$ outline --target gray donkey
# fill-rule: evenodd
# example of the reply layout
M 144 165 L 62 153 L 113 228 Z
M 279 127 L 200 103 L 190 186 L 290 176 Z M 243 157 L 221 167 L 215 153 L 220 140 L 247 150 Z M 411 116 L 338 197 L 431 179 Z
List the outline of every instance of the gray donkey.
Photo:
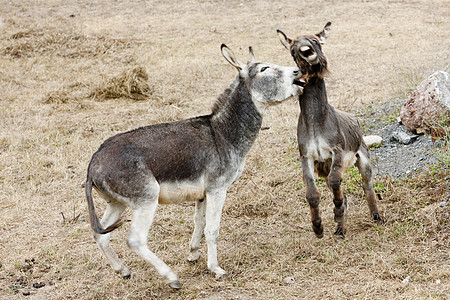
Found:
M 127 243 L 136 253 L 154 266 L 161 276 L 165 277 L 171 288 L 180 289 L 180 283 L 176 274 L 147 247 L 148 233 L 158 204 L 175 204 L 187 201 L 195 202 L 194 230 L 190 244 L 189 261 L 196 261 L 199 257 L 199 243 L 204 232 L 208 249 L 207 268 L 215 274 L 216 280 L 228 273 L 217 264 L 217 240 L 219 232 L 221 215 L 228 188 L 242 173 L 247 155 L 256 138 L 261 126 L 263 115 L 267 107 L 276 104 L 301 93 L 303 81 L 299 80 L 302 75 L 297 67 L 283 67 L 267 63 L 255 63 L 253 52 L 249 48 L 249 62 L 245 64 L 238 60 L 228 47 L 221 45 L 221 51 L 226 60 L 237 69 L 239 74 L 229 88 L 221 95 L 213 106 L 211 114 L 174 122 L 151 125 L 116 135 L 106 140 L 94 154 L 89 164 L 85 189 L 91 225 L 95 239 L 114 270 L 127 279 L 130 275 L 130 271 L 120 260 L 110 245 L 110 232 L 120 225 L 119 218 L 127 206 L 132 210 L 132 221 Z M 108 204 L 101 222 L 97 217 L 92 196 L 92 186 Z
M 382 218 L 378 210 L 376 202 L 376 196 L 373 186 L 369 151 L 363 139 L 358 121 L 355 116 L 338 110 L 328 103 L 324 77 L 328 71 L 326 58 L 322 51 L 321 46 L 326 40 L 327 32 L 330 28 L 332 22 L 328 22 L 322 31 L 314 35 L 301 36 L 296 39 L 288 38 L 281 30 L 277 31 L 281 42 L 290 52 L 306 81 L 303 94 L 299 98 L 301 112 L 299 116 L 297 130 L 299 149 L 302 163 L 303 179 L 306 186 L 306 197 L 310 207 L 313 230 L 318 238 L 323 237 L 323 227 L 319 211 L 320 195 L 314 180 L 314 172 L 316 171 L 320 177 L 325 177 L 334 197 L 334 218 L 338 225 L 334 234 L 344 236 L 346 231 L 346 216 L 347 202 L 342 190 L 341 185 L 343 174 L 349 167 L 356 163 L 363 180 L 363 188 L 366 195 L 371 215 L 374 221 L 382 224 Z

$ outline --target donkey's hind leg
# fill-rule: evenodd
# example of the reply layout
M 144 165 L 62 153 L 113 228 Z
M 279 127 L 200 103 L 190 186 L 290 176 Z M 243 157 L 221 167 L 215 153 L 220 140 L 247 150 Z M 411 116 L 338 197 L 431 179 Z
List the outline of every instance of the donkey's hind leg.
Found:
M 127 242 L 128 246 L 144 259 L 148 262 L 152 264 L 161 276 L 167 279 L 169 286 L 175 289 L 179 289 L 181 286 L 177 275 L 160 259 L 151 251 L 149 249 L 147 243 L 149 229 L 153 221 L 158 203 L 159 186 L 155 181 L 155 189 L 157 192 L 152 196 L 148 196 L 144 198 L 140 198 L 138 204 L 132 208 L 132 222 Z
M 105 234 L 94 234 L 94 238 L 96 241 L 99 247 L 105 255 L 110 263 L 114 271 L 121 274 L 122 277 L 126 278 L 130 278 L 130 272 L 128 268 L 124 266 L 122 262 L 118 257 L 114 250 L 110 247 L 110 237 L 111 233 L 107 233 Z M 105 228 L 115 223 L 120 217 L 126 207 L 125 205 L 112 199 L 107 203 L 107 207 L 105 212 L 102 218 L 101 223 L 102 227 Z
M 373 220 L 378 223 L 383 223 L 383 220 L 378 210 L 376 202 L 376 196 L 373 185 L 372 176 L 372 168 L 370 162 L 370 155 L 367 146 L 363 143 L 357 153 L 357 158 L 356 165 L 362 177 L 363 183 L 363 189 L 366 195 L 368 204 Z
M 203 200 L 205 199 L 201 199 L 196 202 L 195 208 L 194 225 L 194 231 L 190 243 L 190 254 L 188 257 L 188 261 L 193 262 L 197 261 L 199 258 L 199 247 L 206 223 L 206 217 L 205 219 L 206 209 L 206 201 Z
M 307 158 L 303 158 L 302 162 L 303 180 L 306 186 L 306 197 L 310 207 L 311 221 L 313 230 L 317 238 L 323 238 L 323 227 L 319 209 L 320 194 L 315 184 L 314 175 L 314 162 Z
M 343 166 L 343 153 L 339 150 L 335 150 L 329 174 L 327 178 L 327 183 L 333 194 L 333 201 L 335 206 L 334 211 L 334 219 L 337 224 L 336 232 L 333 234 L 337 235 L 344 236 L 346 232 L 346 219 L 347 201 L 342 191 L 341 185 L 342 181 L 343 174 L 345 170 Z

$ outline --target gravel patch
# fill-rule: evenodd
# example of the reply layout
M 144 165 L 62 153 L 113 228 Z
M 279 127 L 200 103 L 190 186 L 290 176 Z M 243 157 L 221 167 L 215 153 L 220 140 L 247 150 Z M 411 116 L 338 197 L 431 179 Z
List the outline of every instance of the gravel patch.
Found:
M 438 162 L 437 154 L 439 150 L 439 143 L 433 143 L 430 136 L 426 135 L 421 135 L 417 136 L 408 145 L 403 143 L 394 138 L 398 132 L 402 132 L 411 135 L 402 124 L 390 124 L 371 134 L 379 134 L 383 139 L 383 143 L 379 148 L 371 149 L 371 158 L 374 159 L 373 165 L 374 169 L 374 174 L 381 175 L 388 175 L 394 178 L 404 178 L 417 172 L 426 170 L 432 165 Z
M 441 150 L 442 142 L 438 141 L 433 142 L 430 135 L 416 135 L 410 132 L 402 125 L 397 121 L 392 121 L 388 124 L 387 119 L 393 119 L 397 116 L 403 101 L 402 99 L 394 99 L 376 106 L 369 107 L 369 112 L 362 113 L 359 118 L 363 128 L 371 128 L 365 131 L 363 135 L 378 135 L 383 138 L 383 142 L 380 147 L 371 149 L 371 155 L 375 175 L 386 175 L 396 179 L 401 178 L 406 178 L 417 172 L 426 170 L 432 165 L 438 163 L 438 154 Z

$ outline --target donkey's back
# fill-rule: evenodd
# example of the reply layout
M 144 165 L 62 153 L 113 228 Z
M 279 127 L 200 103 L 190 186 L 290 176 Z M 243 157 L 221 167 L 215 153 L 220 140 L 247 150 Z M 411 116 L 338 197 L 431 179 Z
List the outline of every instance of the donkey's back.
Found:
M 104 142 L 93 156 L 88 169 L 88 173 L 95 187 L 103 193 L 115 197 L 119 196 L 126 197 L 141 197 L 148 193 L 150 183 L 155 181 L 159 184 L 178 186 L 188 185 L 193 188 L 194 194 L 186 193 L 186 188 L 180 188 L 181 195 L 178 195 L 176 188 L 169 192 L 165 186 L 159 198 L 159 202 L 166 203 L 176 203 L 186 201 L 193 201 L 204 198 L 204 190 L 200 191 L 201 187 L 205 185 L 204 180 L 212 173 L 217 172 L 220 166 L 216 164 L 219 153 L 214 141 L 209 115 L 175 122 L 151 125 L 113 136 Z

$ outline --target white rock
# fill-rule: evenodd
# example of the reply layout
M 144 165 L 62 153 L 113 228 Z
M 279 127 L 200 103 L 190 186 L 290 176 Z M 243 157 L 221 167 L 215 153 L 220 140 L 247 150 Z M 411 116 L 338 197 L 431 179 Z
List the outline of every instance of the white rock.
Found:
M 283 280 L 284 283 L 287 284 L 291 284 L 295 282 L 295 278 L 293 277 L 285 277 Z
M 365 143 L 369 148 L 373 146 L 378 146 L 378 147 L 382 144 L 383 140 L 381 136 L 373 135 L 367 135 L 369 136 L 364 136 L 363 139 Z

